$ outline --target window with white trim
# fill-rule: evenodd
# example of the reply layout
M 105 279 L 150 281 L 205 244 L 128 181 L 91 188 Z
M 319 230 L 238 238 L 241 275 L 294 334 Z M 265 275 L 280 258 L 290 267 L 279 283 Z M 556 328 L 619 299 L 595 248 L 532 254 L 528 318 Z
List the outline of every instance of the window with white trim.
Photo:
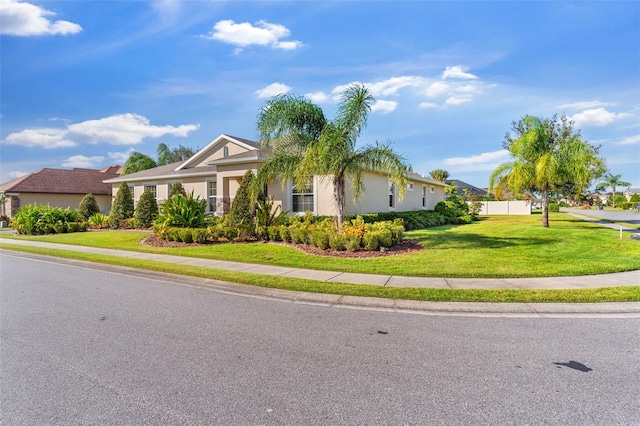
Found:
M 225 157 L 225 158 L 229 156 L 229 148 L 228 146 L 224 146 L 223 149 L 223 157 Z
M 216 212 L 217 200 L 217 181 L 207 181 L 207 198 L 208 208 L 207 206 L 208 212 L 212 213 Z
M 423 184 L 422 189 L 422 207 L 425 208 L 426 208 L 427 189 Z
M 302 213 L 306 211 L 314 211 L 314 190 L 313 179 L 309 178 L 306 183 L 302 186 L 294 185 L 292 187 L 292 212 L 297 213 Z

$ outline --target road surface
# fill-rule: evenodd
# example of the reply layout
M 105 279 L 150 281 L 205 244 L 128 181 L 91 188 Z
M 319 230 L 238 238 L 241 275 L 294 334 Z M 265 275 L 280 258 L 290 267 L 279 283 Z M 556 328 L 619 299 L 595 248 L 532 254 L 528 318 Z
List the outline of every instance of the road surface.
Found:
M 147 278 L 143 273 L 0 251 L 1 424 L 15 425 L 305 424 L 439 424 L 462 425 L 540 424 L 551 425 L 631 425 L 640 423 L 640 319 L 588 318 L 496 318 L 435 316 L 319 306 L 224 293 L 212 288 L 182 285 L 180 278 Z

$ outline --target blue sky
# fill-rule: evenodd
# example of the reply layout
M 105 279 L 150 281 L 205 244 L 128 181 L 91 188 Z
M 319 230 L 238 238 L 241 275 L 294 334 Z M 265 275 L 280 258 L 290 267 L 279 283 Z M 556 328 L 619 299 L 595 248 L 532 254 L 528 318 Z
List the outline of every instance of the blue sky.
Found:
M 438 2 L 396 1 L 306 2 L 104 1 L 28 1 L 0 0 L 0 121 L 0 179 L 1 183 L 42 168 L 100 167 L 123 163 L 132 150 L 154 156 L 158 143 L 202 148 L 222 132 L 256 141 L 256 114 L 268 97 L 285 92 L 308 96 L 332 118 L 340 92 L 352 82 L 367 84 L 376 99 L 361 144 L 390 141 L 420 174 L 439 168 L 449 171 L 451 177 L 485 188 L 492 169 L 509 158 L 501 145 L 513 122 L 528 114 L 543 117 L 565 114 L 573 119 L 585 140 L 600 146 L 609 170 L 640 188 L 640 2 Z

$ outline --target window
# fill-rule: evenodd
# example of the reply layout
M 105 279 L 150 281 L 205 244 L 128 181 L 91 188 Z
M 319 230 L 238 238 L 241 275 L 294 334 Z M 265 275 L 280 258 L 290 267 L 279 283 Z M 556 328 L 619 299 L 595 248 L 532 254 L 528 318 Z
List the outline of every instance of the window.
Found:
M 431 186 L 430 189 L 430 193 L 435 193 L 435 188 Z
M 412 191 L 414 190 L 414 183 L 410 182 L 407 185 L 407 190 Z
M 130 191 L 132 198 L 136 199 L 135 198 L 135 194 L 134 192 L 135 190 L 135 186 L 133 185 L 127 185 Z
M 156 185 L 144 185 L 144 191 L 148 191 L 152 193 L 155 199 L 157 196 Z
M 422 207 L 425 208 L 426 208 L 426 204 L 427 190 L 426 186 L 422 186 Z
M 223 157 L 228 157 L 229 155 L 229 150 L 228 146 L 224 146 L 223 149 Z
M 208 205 L 208 211 L 211 212 L 216 212 L 217 198 L 217 185 L 216 181 L 209 181 L 207 183 Z
M 313 180 L 311 177 L 305 184 L 304 186 L 300 187 L 296 185 L 292 185 L 292 211 L 295 213 L 301 213 L 307 211 L 314 211 L 314 195 Z
M 392 209 L 395 208 L 395 186 L 392 184 L 394 183 L 389 182 L 388 193 L 389 202 L 388 207 Z

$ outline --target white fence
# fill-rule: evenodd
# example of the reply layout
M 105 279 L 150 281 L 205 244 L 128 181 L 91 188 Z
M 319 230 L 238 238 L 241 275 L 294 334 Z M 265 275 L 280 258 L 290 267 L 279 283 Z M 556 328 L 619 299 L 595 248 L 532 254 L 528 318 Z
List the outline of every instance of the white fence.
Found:
M 481 203 L 482 205 L 478 215 L 530 215 L 532 212 L 532 204 L 528 201 L 486 201 Z

